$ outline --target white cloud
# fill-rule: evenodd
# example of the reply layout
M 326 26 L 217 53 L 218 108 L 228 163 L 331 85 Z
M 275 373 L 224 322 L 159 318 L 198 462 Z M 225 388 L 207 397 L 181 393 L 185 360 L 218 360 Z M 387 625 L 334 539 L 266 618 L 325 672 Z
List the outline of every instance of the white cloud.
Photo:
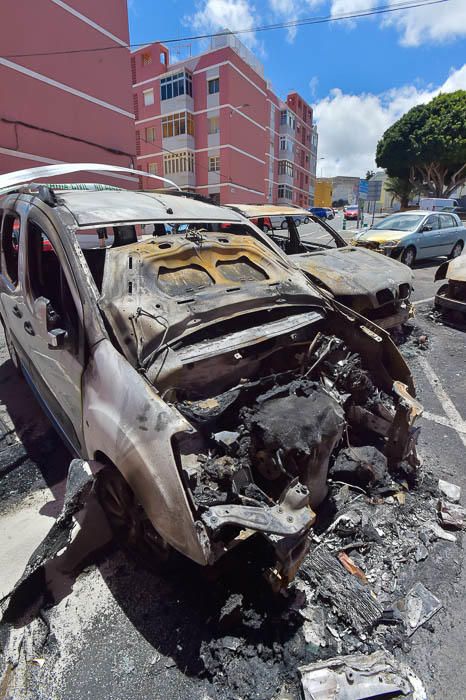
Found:
M 378 15 L 381 27 L 395 27 L 400 33 L 400 43 L 405 46 L 418 46 L 422 44 L 448 42 L 466 36 L 466 0 L 447 0 L 443 3 L 416 7 L 385 14 Z M 329 9 L 329 14 L 333 17 L 374 9 L 381 3 L 376 0 L 269 0 L 270 8 L 277 19 L 283 21 L 291 21 L 311 16 L 309 10 L 325 4 Z M 298 31 L 298 27 L 289 27 L 287 31 L 287 40 L 292 43 Z M 351 29 L 356 29 L 360 24 L 360 20 L 344 20 L 345 25 Z M 400 0 L 388 0 L 388 4 L 395 6 L 400 4 Z
M 372 9 L 376 4 L 375 0 L 332 0 L 331 5 L 331 17 Z
M 198 5 L 199 9 L 195 13 L 184 18 L 184 23 L 198 30 L 210 32 L 214 32 L 225 29 L 233 31 L 244 29 L 249 30 L 253 29 L 258 23 L 258 18 L 254 6 L 246 0 L 204 0 Z M 251 47 L 257 47 L 258 43 L 254 33 L 248 33 L 239 35 L 240 40 Z
M 396 26 L 402 34 L 401 43 L 406 46 L 417 46 L 427 43 L 438 43 L 451 41 L 466 36 L 466 0 L 448 0 L 448 2 L 405 10 L 386 15 L 383 24 L 387 26 Z M 390 4 L 396 5 L 399 0 L 390 0 Z
M 314 109 L 314 113 L 318 126 L 319 137 L 318 156 L 325 159 L 319 166 L 319 174 L 322 167 L 323 176 L 346 175 L 363 176 L 368 169 L 375 169 L 375 152 L 377 143 L 384 131 L 414 105 L 427 102 L 441 92 L 449 92 L 459 89 L 466 89 L 466 63 L 460 69 L 454 70 L 441 86 L 422 90 L 414 86 L 407 86 L 392 89 L 378 95 L 367 93 L 358 95 L 344 94 L 340 88 L 333 89 L 327 97 L 318 102 Z
M 319 80 L 318 76 L 314 75 L 310 80 L 309 83 L 309 87 L 311 98 L 313 101 L 316 97 Z

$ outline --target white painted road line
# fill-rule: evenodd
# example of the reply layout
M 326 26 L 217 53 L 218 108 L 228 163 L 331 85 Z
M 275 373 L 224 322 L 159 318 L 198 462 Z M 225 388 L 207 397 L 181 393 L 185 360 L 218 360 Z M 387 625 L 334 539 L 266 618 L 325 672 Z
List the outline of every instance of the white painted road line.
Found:
M 412 302 L 412 303 L 414 306 L 419 305 L 433 301 L 436 298 L 432 296 L 433 297 L 426 298 Z
M 466 448 L 466 424 L 461 415 L 456 408 L 443 387 L 439 378 L 429 363 L 425 358 L 420 357 L 419 362 L 434 393 L 440 402 L 446 415 L 450 422 L 450 427 L 457 431 L 459 437 Z
M 427 420 L 449 428 L 455 430 L 459 433 L 466 435 L 466 424 L 462 427 L 457 424 L 454 427 L 451 422 L 447 417 L 434 414 L 428 411 L 423 411 L 422 418 Z

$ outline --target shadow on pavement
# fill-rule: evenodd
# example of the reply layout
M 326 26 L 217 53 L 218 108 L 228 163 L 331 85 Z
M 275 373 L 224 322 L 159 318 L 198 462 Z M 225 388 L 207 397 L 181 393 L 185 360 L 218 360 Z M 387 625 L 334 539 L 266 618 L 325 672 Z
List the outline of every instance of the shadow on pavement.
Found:
M 42 410 L 27 383 L 15 370 L 11 361 L 7 360 L 0 367 L 0 402 L 6 409 L 12 425 L 4 425 L 6 431 L 0 438 L 0 497 L 4 497 L 3 490 L 11 487 L 6 477 L 17 478 L 16 489 L 21 493 L 26 493 L 31 486 L 31 478 L 40 476 L 53 493 L 56 501 L 43 507 L 51 511 L 44 514 L 56 516 L 60 510 L 63 499 L 63 488 L 71 456 Z

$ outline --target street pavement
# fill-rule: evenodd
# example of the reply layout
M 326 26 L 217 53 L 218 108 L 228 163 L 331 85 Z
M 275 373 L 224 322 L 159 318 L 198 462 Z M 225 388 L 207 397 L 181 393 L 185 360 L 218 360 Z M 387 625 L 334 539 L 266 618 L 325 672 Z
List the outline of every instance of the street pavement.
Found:
M 50 627 L 47 645 L 37 651 L 37 660 L 15 670 L 0 684 L 4 700 L 105 700 L 161 698 L 168 700 L 205 700 L 219 697 L 207 679 L 198 676 L 200 643 L 204 638 L 203 607 L 185 582 L 138 567 L 116 548 L 80 573 L 72 572 L 58 597 L 59 602 L 45 613 L 33 631 L 36 636 L 45 621 Z M 48 423 L 26 383 L 14 373 L 2 336 L 0 344 L 0 416 L 3 433 L 0 442 L 0 517 L 2 536 L 0 547 L 1 596 L 5 596 L 62 506 L 69 456 Z M 432 279 L 440 259 L 415 267 L 416 318 L 410 323 L 416 335 L 423 334 L 428 338 L 423 351 L 409 341 L 401 346 L 415 378 L 419 399 L 425 407 L 418 447 L 424 470 L 461 486 L 466 495 L 466 371 L 465 330 L 438 322 L 432 316 L 432 300 L 436 286 Z M 396 652 L 411 664 L 427 687 L 429 700 L 458 700 L 464 697 L 466 670 L 463 657 L 466 625 L 464 547 L 461 534 L 454 545 L 445 542 L 445 557 L 441 564 L 429 556 L 420 569 L 423 583 L 442 601 L 443 609 L 413 635 L 410 646 Z M 16 630 L 14 640 L 4 632 L 0 635 L 4 664 L 14 657 L 14 642 L 21 630 Z M 192 568 L 186 566 L 186 577 L 200 575 Z M 353 225 L 344 234 L 349 240 Z M 210 595 L 206 578 L 206 598 Z

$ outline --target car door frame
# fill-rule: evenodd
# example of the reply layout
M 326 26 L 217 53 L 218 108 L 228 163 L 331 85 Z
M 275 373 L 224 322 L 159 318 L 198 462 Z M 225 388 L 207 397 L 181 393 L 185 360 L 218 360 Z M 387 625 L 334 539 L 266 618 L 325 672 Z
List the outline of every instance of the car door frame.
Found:
M 77 284 L 55 223 L 39 208 L 33 205 L 28 208 L 22 225 L 20 239 L 20 281 L 24 300 L 23 325 L 29 323 L 33 331 L 32 340 L 28 340 L 31 352 L 26 352 L 22 347 L 22 362 L 26 378 L 47 414 L 71 450 L 78 455 L 83 455 L 84 447 L 82 397 L 82 377 L 85 370 L 87 352 L 82 303 Z M 29 222 L 34 222 L 49 239 L 62 270 L 75 305 L 78 328 L 77 351 L 73 352 L 66 343 L 63 347 L 52 347 L 48 342 L 44 319 L 39 318 L 37 299 L 33 294 L 30 276 L 28 252 Z M 63 374 L 64 384 L 61 389 L 59 379 L 54 387 L 46 381 L 51 374 L 42 371 L 47 364 L 54 365 L 59 375 Z M 60 394 L 67 396 L 66 409 L 59 399 Z M 36 357 L 40 357 L 42 368 L 33 359 L 33 351 L 35 347 Z M 69 381 L 65 378 L 68 371 Z
M 416 239 L 416 260 L 433 258 L 440 254 L 437 252 L 438 248 L 438 240 L 436 236 L 439 229 L 435 228 L 429 231 L 425 231 L 424 227 L 429 224 L 429 221 L 435 219 L 440 223 L 437 212 L 431 212 L 422 222 L 417 232 Z
M 457 236 L 457 223 L 455 218 L 450 212 L 438 212 L 441 225 L 443 217 L 447 217 L 450 221 L 450 225 L 441 228 L 441 237 L 442 241 L 441 245 L 442 249 L 441 255 L 449 256 L 454 246 L 458 239 Z
M 0 233 L 0 284 L 1 316 L 8 347 L 19 357 L 19 346 L 18 331 L 21 323 L 24 301 L 24 295 L 21 283 L 21 277 L 20 270 L 22 265 L 21 250 L 21 241 L 23 234 L 23 219 L 20 213 L 15 208 L 13 202 L 7 201 L 5 206 L 1 208 Z M 19 218 L 20 224 L 20 239 L 18 248 L 17 263 L 17 279 L 15 284 L 6 270 L 6 264 L 4 250 L 4 230 L 6 218 L 10 216 Z

